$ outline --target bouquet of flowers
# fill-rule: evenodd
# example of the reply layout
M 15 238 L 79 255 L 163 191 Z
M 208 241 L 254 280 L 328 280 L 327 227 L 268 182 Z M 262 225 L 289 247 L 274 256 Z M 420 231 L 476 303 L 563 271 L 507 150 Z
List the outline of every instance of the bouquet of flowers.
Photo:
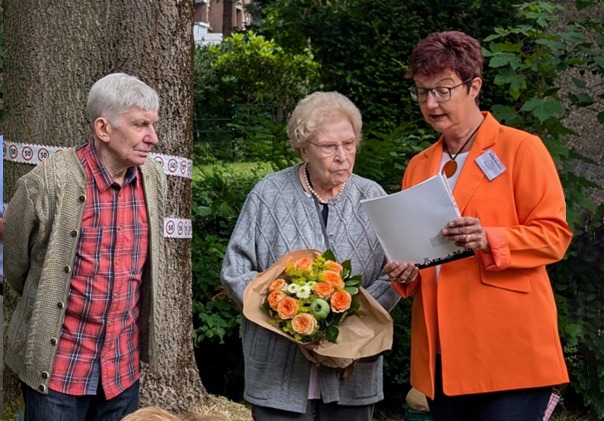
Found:
M 255 276 L 245 289 L 243 301 L 243 315 L 250 321 L 310 350 L 321 365 L 338 368 L 350 367 L 358 359 L 375 356 L 392 348 L 393 322 L 388 312 L 360 285 L 361 276 L 351 276 L 351 262 L 337 263 L 331 252 L 322 253 L 311 248 L 291 252 L 283 256 L 269 268 Z
M 359 301 L 353 298 L 358 294 L 361 281 L 361 275 L 351 276 L 351 264 L 350 259 L 338 264 L 332 251 L 328 250 L 321 255 L 314 258 L 308 257 L 301 257 L 287 265 L 283 273 L 269 285 L 266 298 L 262 306 L 273 319 L 269 322 L 297 340 L 305 343 L 314 341 L 323 337 L 329 342 L 336 343 L 339 332 L 338 326 L 349 316 L 357 313 L 360 307 Z

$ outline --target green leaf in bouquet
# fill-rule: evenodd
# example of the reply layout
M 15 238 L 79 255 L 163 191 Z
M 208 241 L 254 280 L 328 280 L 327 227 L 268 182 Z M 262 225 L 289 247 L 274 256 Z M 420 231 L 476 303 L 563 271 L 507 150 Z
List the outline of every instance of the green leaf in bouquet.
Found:
M 348 283 L 346 283 L 345 291 L 346 291 L 352 296 L 356 295 L 359 291 L 359 289 L 355 286 L 348 286 Z M 351 305 L 352 307 L 352 304 Z
M 333 326 L 329 326 L 326 330 L 325 337 L 326 340 L 332 343 L 337 343 L 337 339 L 339 334 L 339 330 L 337 327 Z
M 341 264 L 344 269 L 345 277 L 349 275 L 351 272 L 352 271 L 351 260 L 347 260 L 341 263 Z
M 357 300 L 353 300 L 350 307 L 348 311 L 349 314 L 355 314 L 360 309 L 361 305 Z
M 327 249 L 323 254 L 322 257 L 323 257 L 327 260 L 331 260 L 335 262 L 336 260 L 336 258 L 332 250 L 331 249 Z
M 362 277 L 361 275 L 357 275 L 349 278 L 345 281 L 345 285 L 348 287 L 358 286 L 361 282 L 362 281 Z

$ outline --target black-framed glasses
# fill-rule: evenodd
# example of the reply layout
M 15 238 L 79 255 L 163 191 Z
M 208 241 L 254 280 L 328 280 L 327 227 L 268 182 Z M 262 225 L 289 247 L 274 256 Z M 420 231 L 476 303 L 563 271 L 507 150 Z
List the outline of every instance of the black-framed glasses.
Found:
M 308 143 L 318 147 L 322 154 L 327 157 L 334 156 L 337 152 L 338 148 L 341 146 L 346 153 L 351 153 L 356 151 L 357 146 L 357 142 L 354 140 L 348 140 L 341 143 L 320 144 L 309 141 L 307 141 Z
M 420 88 L 415 85 L 411 86 L 408 90 L 413 100 L 417 102 L 422 103 L 427 102 L 429 92 L 437 102 L 445 102 L 451 99 L 451 91 L 473 80 L 475 78 L 474 76 L 462 81 L 460 84 L 450 87 L 421 88 Z

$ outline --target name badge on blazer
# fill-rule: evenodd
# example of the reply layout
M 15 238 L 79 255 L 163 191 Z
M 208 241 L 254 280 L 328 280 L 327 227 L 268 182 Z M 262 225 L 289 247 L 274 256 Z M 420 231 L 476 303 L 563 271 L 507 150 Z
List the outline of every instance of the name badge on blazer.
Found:
M 504 172 L 506 168 L 491 148 L 481 155 L 475 159 L 475 161 L 487 178 L 491 181 Z

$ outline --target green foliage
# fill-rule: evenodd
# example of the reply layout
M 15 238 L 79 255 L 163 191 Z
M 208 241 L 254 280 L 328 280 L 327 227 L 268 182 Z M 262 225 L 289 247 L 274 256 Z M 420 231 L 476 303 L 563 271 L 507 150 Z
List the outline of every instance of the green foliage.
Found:
M 401 300 L 391 312 L 394 323 L 394 331 L 393 348 L 384 358 L 384 388 L 385 400 L 378 405 L 378 410 L 388 413 L 397 413 L 404 407 L 405 401 L 405 397 L 410 387 L 409 383 L 410 373 L 410 349 L 411 327 L 410 319 L 411 315 L 412 299 Z
M 221 44 L 197 48 L 195 54 L 195 79 L 194 83 L 195 117 L 231 117 L 233 104 L 271 104 L 275 122 L 284 122 L 287 112 L 293 108 L 298 100 L 315 88 L 318 66 L 310 52 L 306 50 L 295 53 L 287 53 L 272 40 L 268 40 L 250 31 L 244 33 L 235 33 L 225 39 Z
M 439 0 L 418 1 L 382 0 L 365 1 L 359 0 L 340 0 L 328 1 L 306 0 L 256 0 L 255 14 L 260 22 L 258 30 L 291 52 L 310 48 L 320 65 L 321 79 L 325 90 L 336 90 L 350 97 L 360 108 L 366 121 L 374 124 L 374 129 L 386 133 L 407 122 L 420 119 L 419 108 L 409 100 L 406 90 L 410 83 L 405 78 L 408 58 L 417 41 L 434 31 L 455 29 L 463 30 L 479 39 L 487 35 L 493 26 L 511 21 L 514 11 L 507 0 L 462 0 L 454 2 Z
M 286 118 L 297 102 L 317 87 L 318 66 L 309 50 L 303 50 L 297 53 L 288 53 L 273 41 L 249 31 L 244 33 L 235 33 L 218 45 L 197 48 L 195 52 L 194 109 L 194 130 L 196 149 L 200 157 L 217 156 L 221 159 L 231 161 L 250 160 L 268 160 L 279 163 L 279 167 L 286 167 L 296 159 L 287 141 L 284 130 Z
M 231 125 L 235 133 L 235 143 L 237 152 L 237 156 L 249 161 L 268 162 L 272 164 L 275 170 L 283 169 L 292 165 L 298 161 L 298 157 L 292 148 L 286 133 L 286 126 L 285 122 L 274 122 L 269 112 L 261 106 L 244 108 L 250 112 L 240 112 L 237 117 Z
M 412 156 L 424 149 L 435 140 L 435 134 L 433 130 L 420 129 L 416 123 L 409 123 L 395 128 L 386 134 L 368 129 L 357 155 L 354 169 L 355 173 L 375 181 L 383 187 L 388 194 L 401 190 L 401 179 L 408 161 Z
M 594 108 L 596 103 L 592 95 L 592 89 L 581 75 L 592 74 L 604 74 L 603 37 L 591 42 L 584 26 L 576 24 L 561 24 L 558 19 L 563 6 L 544 2 L 520 4 L 519 11 L 528 23 L 512 27 L 495 29 L 495 33 L 484 40 L 489 44 L 483 50 L 489 66 L 498 72 L 494 80 L 495 85 L 506 88 L 507 102 L 493 107 L 493 111 L 499 119 L 512 126 L 528 129 L 541 137 L 554 159 L 561 167 L 560 175 L 566 189 L 569 225 L 573 228 L 582 222 L 581 214 L 585 209 L 594 212 L 594 206 L 583 192 L 594 185 L 572 173 L 570 165 L 574 160 L 582 158 L 566 146 L 566 137 L 577 134 L 564 125 L 563 121 L 573 108 Z M 564 99 L 561 95 L 559 81 L 560 74 L 572 70 L 577 71 L 574 80 L 577 91 L 570 92 Z M 604 119 L 602 111 L 598 119 Z
M 552 276 L 559 308 L 560 330 L 572 379 L 570 387 L 598 417 L 604 417 L 604 319 L 600 304 L 604 296 L 603 280 L 604 266 L 600 257 L 602 248 L 602 218 L 604 214 L 602 206 L 598 208 L 587 196 L 589 188 L 600 187 L 575 174 L 572 169 L 577 160 L 593 162 L 565 146 L 568 137 L 578 135 L 563 124 L 572 109 L 586 109 L 598 112 L 596 125 L 603 122 L 602 101 L 604 95 L 594 96 L 594 92 L 602 91 L 602 84 L 590 86 L 586 75 L 604 75 L 604 24 L 589 18 L 583 23 L 561 24 L 559 18 L 563 6 L 544 2 L 533 2 L 517 6 L 525 23 L 512 27 L 494 29 L 495 33 L 484 40 L 489 44 L 484 50 L 489 66 L 496 71 L 495 84 L 503 89 L 503 103 L 493 107 L 494 114 L 507 124 L 528 130 L 540 136 L 557 162 L 567 201 L 567 220 L 576 235 L 566 259 L 553 267 Z M 562 72 L 572 72 L 575 89 L 564 97 L 559 85 Z M 602 1 L 582 1 L 581 7 L 594 6 Z
M 253 186 L 266 170 L 260 168 L 240 173 L 229 172 L 222 166 L 216 166 L 211 170 L 201 171 L 197 166 L 194 171 L 192 216 L 194 237 L 192 247 L 193 297 L 194 336 L 196 345 L 201 342 L 222 343 L 227 336 L 236 336 L 240 322 L 240 313 L 226 295 L 220 281 L 220 271 L 226 247 L 244 201 Z
M 564 348 L 571 375 L 570 387 L 583 399 L 582 403 L 591 408 L 592 412 L 600 419 L 604 418 L 604 338 L 604 309 L 601 304 L 604 297 L 604 260 L 600 257 L 604 248 L 604 205 L 601 205 L 594 214 L 584 220 L 584 229 L 576 233 L 566 260 L 552 267 L 549 274 L 555 279 L 554 286 L 559 310 L 561 334 L 564 340 Z M 581 402 L 574 404 L 580 406 Z

